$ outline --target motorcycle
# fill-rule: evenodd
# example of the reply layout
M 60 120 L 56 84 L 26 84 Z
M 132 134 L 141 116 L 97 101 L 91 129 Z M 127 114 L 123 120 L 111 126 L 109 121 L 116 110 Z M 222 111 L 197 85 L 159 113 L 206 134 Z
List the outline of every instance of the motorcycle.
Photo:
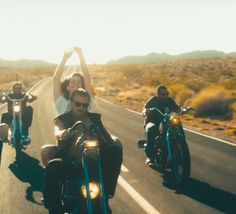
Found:
M 106 193 L 105 193 L 101 162 L 100 155 L 100 146 L 96 136 L 99 134 L 99 130 L 95 127 L 93 125 L 89 127 L 90 135 L 90 140 L 87 140 L 88 136 L 87 137 L 88 129 L 82 121 L 77 121 L 68 131 L 70 136 L 76 135 L 82 128 L 81 134 L 77 138 L 75 145 L 76 150 L 78 154 L 79 158 L 76 162 L 82 162 L 82 175 L 78 176 L 74 179 L 63 182 L 61 186 L 62 191 L 61 193 L 65 211 L 73 214 L 78 213 L 87 213 L 91 214 L 96 213 L 106 214 L 109 213 L 109 210 Z
M 33 95 L 29 93 L 26 93 L 23 98 L 19 99 L 12 99 L 8 94 L 4 93 L 2 95 L 2 100 L 4 100 L 12 102 L 12 121 L 10 126 L 8 130 L 8 141 L 11 146 L 15 149 L 16 153 L 16 160 L 19 160 L 20 156 L 22 150 L 25 150 L 30 143 L 30 141 L 28 141 L 26 142 L 23 137 L 22 131 L 23 127 L 22 120 L 22 102 L 32 99 Z
M 170 169 L 172 176 L 174 179 L 174 183 L 178 186 L 182 186 L 186 184 L 189 178 L 191 165 L 190 160 L 190 155 L 183 128 L 180 118 L 178 114 L 168 113 L 163 114 L 158 108 L 150 108 L 149 111 L 158 114 L 162 118 L 162 122 L 160 123 L 159 130 L 160 135 L 155 138 L 154 145 L 154 152 L 155 156 L 154 161 L 154 166 L 158 169 L 162 170 L 166 170 Z M 146 148 L 146 140 L 138 140 L 138 148 Z M 188 109 L 185 107 L 183 107 L 180 114 L 187 113 Z

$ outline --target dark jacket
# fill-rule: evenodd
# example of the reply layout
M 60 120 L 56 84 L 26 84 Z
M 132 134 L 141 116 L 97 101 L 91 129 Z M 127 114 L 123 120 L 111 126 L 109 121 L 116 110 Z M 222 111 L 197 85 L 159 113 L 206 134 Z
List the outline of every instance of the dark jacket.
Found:
M 102 143 L 102 146 L 105 146 L 110 144 L 114 142 L 113 141 L 110 135 L 103 125 L 101 119 L 101 115 L 97 113 L 92 113 L 88 112 L 87 115 L 91 121 L 99 130 L 98 140 Z M 73 115 L 72 111 L 69 111 L 69 112 L 62 114 L 55 118 L 55 125 L 57 125 L 61 131 L 62 130 L 67 129 L 73 126 L 77 121 L 75 117 Z M 70 146 L 73 141 L 73 140 L 69 139 L 70 142 L 59 142 L 59 145 L 63 151 L 63 153 L 66 153 L 66 150 L 69 149 Z
M 144 106 L 145 109 L 154 108 L 158 108 L 162 113 L 166 113 L 165 112 L 168 107 L 169 112 L 176 112 L 176 113 L 180 112 L 180 108 L 176 103 L 171 97 L 161 98 L 157 96 L 153 96 L 148 100 Z M 155 113 L 151 114 L 147 117 L 145 125 L 146 124 L 149 122 L 152 122 L 156 124 L 158 124 L 160 123 L 162 118 L 161 117 L 158 113 Z

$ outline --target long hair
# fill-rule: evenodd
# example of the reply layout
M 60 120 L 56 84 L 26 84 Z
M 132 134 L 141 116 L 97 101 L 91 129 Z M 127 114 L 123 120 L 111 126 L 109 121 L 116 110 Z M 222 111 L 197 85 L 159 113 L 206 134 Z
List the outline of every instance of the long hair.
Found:
M 71 78 L 75 76 L 80 78 L 81 82 L 81 88 L 85 89 L 84 88 L 84 80 L 83 76 L 79 73 L 73 73 L 70 78 L 66 79 L 62 82 L 61 83 L 61 92 L 64 97 L 65 97 L 68 101 L 70 97 L 70 93 L 68 89 L 67 88 L 67 87 L 69 84 Z
M 82 75 L 79 73 L 73 73 L 71 77 L 71 78 L 75 76 L 80 78 L 81 82 L 81 88 L 85 89 L 83 88 L 85 88 L 84 83 L 84 79 L 83 75 Z
M 69 84 L 69 79 L 65 79 L 62 83 L 61 81 L 61 92 L 64 97 L 68 100 L 70 95 L 69 91 L 68 91 L 67 87 Z

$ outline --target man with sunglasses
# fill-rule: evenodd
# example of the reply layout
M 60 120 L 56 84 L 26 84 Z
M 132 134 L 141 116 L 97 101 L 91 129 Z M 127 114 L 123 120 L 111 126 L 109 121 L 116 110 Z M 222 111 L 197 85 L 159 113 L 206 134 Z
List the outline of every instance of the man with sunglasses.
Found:
M 161 85 L 157 87 L 157 95 L 152 97 L 148 100 L 144 106 L 143 110 L 143 114 L 146 116 L 145 127 L 144 125 L 147 138 L 147 145 L 145 149 L 146 157 L 147 155 L 146 164 L 152 165 L 154 161 L 154 152 L 153 154 L 154 145 L 153 143 L 155 139 L 155 137 L 159 135 L 159 126 L 161 122 L 161 118 L 160 115 L 156 114 L 151 111 L 148 110 L 151 108 L 158 108 L 162 113 L 169 112 L 180 112 L 181 110 L 179 106 L 176 103 L 170 96 L 169 98 L 169 93 L 167 87 L 163 85 Z
M 33 109 L 31 106 L 27 106 L 27 102 L 32 102 L 37 99 L 37 96 L 33 95 L 32 97 L 21 102 L 22 114 L 22 118 L 23 128 L 22 132 L 23 136 L 23 142 L 27 144 L 30 143 L 31 140 L 29 134 L 29 127 L 30 127 L 32 123 L 33 113 Z M 12 122 L 12 118 L 13 112 L 12 107 L 12 103 L 10 100 L 2 99 L 2 95 L 0 98 L 0 102 L 3 103 L 7 102 L 8 106 L 8 112 L 3 113 L 1 119 L 1 123 L 4 123 L 10 126 Z M 22 92 L 22 84 L 18 82 L 17 82 L 12 86 L 13 93 L 8 94 L 8 96 L 12 99 L 22 99 L 25 95 L 26 94 Z
M 49 161 L 45 169 L 44 203 L 45 207 L 49 209 L 49 213 L 63 213 L 63 209 L 61 199 L 60 188 L 59 184 L 67 179 L 78 176 L 78 173 L 82 171 L 80 164 L 73 165 L 78 159 L 75 149 L 76 136 L 71 136 L 68 130 L 78 121 L 82 121 L 88 127 L 92 122 L 98 128 L 101 134 L 99 138 L 101 142 L 100 153 L 104 175 L 105 190 L 108 197 L 113 196 L 115 192 L 117 181 L 120 171 L 122 160 L 122 144 L 113 141 L 110 135 L 103 125 L 101 119 L 101 114 L 87 112 L 90 100 L 90 94 L 85 90 L 81 88 L 72 92 L 70 99 L 70 104 L 71 110 L 68 112 L 58 116 L 55 120 L 56 129 L 60 132 L 57 136 L 59 147 L 57 154 L 55 154 L 55 158 Z

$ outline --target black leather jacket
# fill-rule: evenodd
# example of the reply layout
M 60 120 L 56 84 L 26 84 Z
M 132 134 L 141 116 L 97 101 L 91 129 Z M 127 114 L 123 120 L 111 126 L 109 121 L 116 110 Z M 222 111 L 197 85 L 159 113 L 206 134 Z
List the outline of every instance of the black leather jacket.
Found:
M 95 126 L 96 127 L 99 129 L 99 133 L 101 133 L 97 136 L 99 141 L 100 143 L 101 141 L 101 146 L 105 146 L 110 144 L 114 142 L 113 141 L 110 135 L 103 125 L 101 119 L 101 115 L 97 113 L 92 113 L 88 112 L 87 115 L 88 117 Z M 56 117 L 54 121 L 56 126 L 60 127 L 59 128 L 59 130 L 62 130 L 67 129 L 71 127 L 78 121 L 74 116 L 72 111 L 67 112 L 69 113 L 65 113 Z M 69 139 L 70 142 L 63 142 L 59 142 L 59 147 L 60 145 L 61 152 L 66 153 L 66 152 L 69 148 L 71 144 L 72 143 L 69 143 L 74 140 Z

